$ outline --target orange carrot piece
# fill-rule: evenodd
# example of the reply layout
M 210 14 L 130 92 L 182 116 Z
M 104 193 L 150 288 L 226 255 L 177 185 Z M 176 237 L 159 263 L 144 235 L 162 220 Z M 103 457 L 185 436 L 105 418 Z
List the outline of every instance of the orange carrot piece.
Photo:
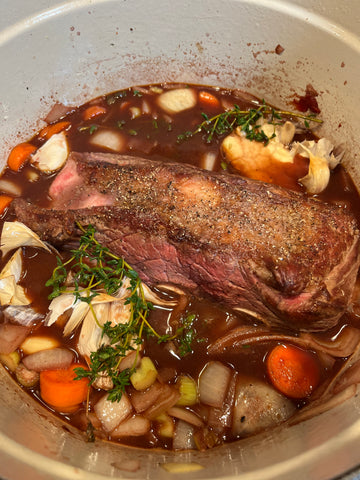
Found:
M 320 367 L 314 355 L 307 351 L 301 349 L 292 345 L 286 345 L 282 344 L 275 347 L 270 353 L 267 358 L 267 369 L 269 377 L 273 385 L 282 393 L 291 398 L 297 399 L 304 398 L 310 395 L 313 390 L 318 386 L 320 379 Z
M 38 135 L 38 139 L 43 140 L 47 140 L 52 136 L 66 129 L 71 125 L 70 122 L 66 121 L 62 121 L 57 123 L 48 125 L 41 130 Z
M 208 107 L 216 108 L 220 106 L 220 102 L 217 97 L 216 97 L 212 94 L 206 91 L 200 91 L 199 94 L 199 101 L 205 105 L 210 106 Z
M 20 169 L 30 156 L 36 149 L 36 147 L 30 143 L 24 142 L 26 143 L 21 143 L 15 146 L 11 151 L 8 158 L 8 165 L 11 170 L 15 171 L 19 171 Z
M 73 364 L 67 369 L 51 370 L 47 370 L 40 372 L 40 394 L 42 399 L 51 406 L 60 411 L 67 412 L 71 411 L 84 401 L 87 397 L 89 381 L 85 378 L 75 380 L 76 374 L 73 369 L 81 367 L 87 368 L 79 364 Z
M 0 215 L 2 215 L 10 204 L 12 202 L 13 198 L 9 196 L 5 195 L 0 195 Z
M 106 114 L 107 112 L 106 108 L 98 105 L 88 107 L 83 113 L 82 116 L 85 121 L 92 119 L 95 117 Z

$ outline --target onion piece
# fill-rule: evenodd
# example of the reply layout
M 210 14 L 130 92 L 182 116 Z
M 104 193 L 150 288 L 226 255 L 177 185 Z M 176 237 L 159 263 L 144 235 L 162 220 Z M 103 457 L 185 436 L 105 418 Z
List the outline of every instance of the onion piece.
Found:
M 29 305 L 30 301 L 25 292 L 24 288 L 18 284 L 22 274 L 22 253 L 21 249 L 17 249 L 0 273 L 0 303 L 2 306 L 7 305 Z
M 32 309 L 31 307 L 27 306 L 14 305 L 10 305 L 3 309 L 4 320 L 28 327 L 35 325 L 37 321 L 43 319 L 44 315 Z
M 324 340 L 320 334 L 301 333 L 299 337 L 281 334 L 272 331 L 266 327 L 240 326 L 231 330 L 211 344 L 208 348 L 208 353 L 213 354 L 219 354 L 224 352 L 228 349 L 234 350 L 246 346 L 275 340 L 283 342 L 289 342 L 304 348 L 310 349 L 328 354 L 338 358 L 346 357 L 352 354 L 355 350 L 360 341 L 360 330 L 356 328 L 348 326 L 344 327 L 333 339 L 328 340 Z
M 168 409 L 167 412 L 169 415 L 190 424 L 196 427 L 201 427 L 204 425 L 202 420 L 193 412 L 192 411 L 185 408 L 181 408 L 175 406 Z
M 18 197 L 22 195 L 22 191 L 21 187 L 10 180 L 2 179 L 0 179 L 0 191 L 4 193 L 14 197 Z
M 126 142 L 124 137 L 120 132 L 109 129 L 98 129 L 91 137 L 89 143 L 94 146 L 99 147 L 111 151 L 119 153 L 124 150 L 126 146 Z
M 111 432 L 123 421 L 131 415 L 132 411 L 132 406 L 126 394 L 124 392 L 121 397 L 120 401 L 116 402 L 112 402 L 107 398 L 108 396 L 107 394 L 102 397 L 94 406 L 94 410 L 103 427 L 107 432 Z
M 141 391 L 136 391 L 132 393 L 130 397 L 132 405 L 137 413 L 143 412 L 156 403 L 157 400 L 164 390 L 163 386 L 159 382 L 155 382 L 154 384 L 150 386 L 147 390 Z
M 201 402 L 214 407 L 220 407 L 222 406 L 227 393 L 228 388 L 232 372 L 230 368 L 218 361 L 210 361 L 204 367 L 199 376 L 199 398 Z
M 0 353 L 5 354 L 9 354 L 17 349 L 21 344 L 30 332 L 30 328 L 22 326 L 7 323 L 3 324 L 0 324 Z
M 145 416 L 151 420 L 155 419 L 157 417 L 161 414 L 165 412 L 170 408 L 175 405 L 180 397 L 180 393 L 174 388 L 170 386 L 165 384 L 163 387 L 163 393 L 159 396 L 158 401 L 144 412 L 144 416 Z
M 174 432 L 173 443 L 173 450 L 184 450 L 195 449 L 194 434 L 194 426 L 186 422 L 179 420 L 176 424 Z
M 150 420 L 140 415 L 134 415 L 134 416 L 122 422 L 111 432 L 110 436 L 114 439 L 120 438 L 126 436 L 139 436 L 147 434 L 150 430 L 151 425 Z
M 73 361 L 74 357 L 74 353 L 68 349 L 62 348 L 54 348 L 52 349 L 44 350 L 31 354 L 23 358 L 23 363 L 27 369 L 34 371 L 39 372 L 46 370 L 65 369 L 69 367 Z

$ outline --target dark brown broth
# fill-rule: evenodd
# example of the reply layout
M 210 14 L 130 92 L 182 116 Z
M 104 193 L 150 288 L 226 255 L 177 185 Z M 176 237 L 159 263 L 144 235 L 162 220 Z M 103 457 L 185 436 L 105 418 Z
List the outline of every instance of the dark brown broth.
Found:
M 198 134 L 185 141 L 178 142 L 178 136 L 188 131 L 194 131 L 204 118 L 203 112 L 210 117 L 223 110 L 222 105 L 218 109 L 199 105 L 193 109 L 177 114 L 175 120 L 161 114 L 155 102 L 157 97 L 147 87 L 139 89 L 143 96 L 133 94 L 137 89 L 124 90 L 118 98 L 106 95 L 76 109 L 64 118 L 71 123 L 67 137 L 71 151 L 89 151 L 90 127 L 111 128 L 120 131 L 126 140 L 128 147 L 125 153 L 158 160 L 183 162 L 202 167 L 203 155 L 211 153 L 216 156 L 214 170 L 220 171 L 222 158 L 218 151 L 222 138 L 214 138 L 211 143 L 206 143 L 204 134 Z M 175 370 L 173 383 L 178 375 L 185 374 L 197 378 L 204 365 L 210 360 L 219 360 L 230 365 L 238 373 L 246 376 L 268 381 L 264 361 L 268 352 L 277 342 L 268 342 L 260 345 L 246 346 L 226 354 L 209 356 L 207 346 L 234 327 L 250 321 L 247 317 L 231 312 L 207 298 L 198 298 L 189 294 L 190 301 L 183 315 L 194 313 L 196 317 L 194 324 L 197 341 L 192 345 L 193 351 L 181 359 L 154 339 L 146 340 L 143 353 L 152 358 L 159 371 L 165 367 Z M 44 286 L 56 264 L 55 257 L 39 250 L 27 248 L 25 252 L 25 272 L 22 282 L 33 300 L 33 307 L 43 313 L 47 311 L 49 289 Z M 336 203 L 354 211 L 360 217 L 358 193 L 346 172 L 340 165 L 332 174 L 328 189 L 318 197 L 323 201 Z M 7 169 L 2 176 L 21 187 L 25 198 L 42 205 L 48 204 L 47 190 L 54 176 L 40 175 L 36 182 L 29 182 L 26 177 L 33 168 L 28 165 L 17 174 Z M 296 180 L 306 173 L 308 162 L 299 157 L 288 169 L 273 167 L 272 182 L 300 191 L 304 188 Z M 241 99 L 236 92 L 194 86 L 193 88 L 206 90 L 226 100 L 227 105 L 238 105 L 243 109 L 254 107 L 254 101 Z M 171 448 L 171 441 L 159 439 L 152 430 L 147 436 L 133 439 L 124 439 L 125 443 L 138 446 Z M 156 308 L 149 315 L 149 322 L 159 333 L 164 333 L 171 310 Z M 105 116 L 88 121 L 82 120 L 82 115 L 88 106 L 93 104 L 105 106 L 109 110 Z M 67 339 L 63 338 L 61 325 L 54 325 L 51 329 L 51 334 L 68 347 L 75 350 L 78 332 Z M 132 107 L 141 108 L 145 99 L 153 114 L 131 119 L 125 102 L 130 102 Z M 66 418 L 84 430 L 84 409 Z M 48 335 L 48 328 L 38 324 L 34 329 L 38 335 Z M 100 393 L 93 391 L 89 404 L 94 405 Z M 33 145 L 41 146 L 42 142 L 36 135 L 32 140 Z M 343 318 L 346 323 L 357 322 L 349 316 Z M 323 367 L 321 375 L 324 379 L 328 371 Z M 226 441 L 233 440 L 231 434 L 227 431 Z M 305 137 L 313 139 L 313 135 L 308 131 Z M 36 387 L 33 392 L 35 396 L 40 397 Z M 92 151 L 103 151 L 99 148 L 92 147 Z M 108 101 L 115 98 L 113 103 Z

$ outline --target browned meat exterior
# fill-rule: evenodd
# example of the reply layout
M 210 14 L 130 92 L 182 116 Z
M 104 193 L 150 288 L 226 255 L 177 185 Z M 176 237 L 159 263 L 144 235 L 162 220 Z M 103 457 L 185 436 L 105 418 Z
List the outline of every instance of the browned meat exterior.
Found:
M 143 280 L 151 284 L 169 282 L 208 293 L 225 304 L 245 310 L 271 325 L 282 324 L 292 328 L 310 330 L 322 330 L 333 326 L 348 306 L 359 266 L 359 234 L 356 221 L 351 214 L 340 208 L 276 186 L 224 173 L 209 172 L 184 164 L 164 163 L 125 156 L 95 153 L 73 153 L 50 187 L 49 193 L 53 200 L 50 208 L 41 208 L 19 199 L 13 202 L 17 217 L 45 239 L 56 244 L 72 239 L 79 234 L 74 221 L 94 225 L 98 231 L 98 240 L 119 255 L 124 256 L 140 274 Z

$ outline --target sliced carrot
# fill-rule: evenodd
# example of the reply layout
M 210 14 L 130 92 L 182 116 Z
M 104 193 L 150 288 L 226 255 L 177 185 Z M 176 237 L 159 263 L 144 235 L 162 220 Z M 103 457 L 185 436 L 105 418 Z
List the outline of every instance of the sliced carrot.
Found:
M 318 386 L 320 379 L 320 370 L 319 363 L 311 352 L 306 351 L 292 345 L 287 345 L 283 344 L 275 347 L 270 353 L 267 358 L 267 369 L 269 377 L 272 383 L 277 389 L 288 397 L 297 399 L 304 398 L 310 395 L 314 389 Z
M 36 149 L 36 147 L 30 143 L 21 143 L 15 146 L 11 151 L 8 158 L 8 165 L 11 170 L 15 171 L 19 171 L 20 169 L 30 156 Z
M 106 108 L 98 105 L 88 107 L 83 113 L 82 116 L 85 121 L 92 119 L 95 117 L 106 114 L 107 112 Z
M 8 206 L 9 206 L 13 199 L 12 197 L 5 195 L 0 195 L 0 215 L 2 215 L 5 211 Z
M 62 121 L 57 123 L 49 125 L 48 125 L 41 130 L 38 135 L 38 139 L 43 140 L 47 140 L 52 136 L 66 129 L 71 125 L 70 122 L 66 121 Z
M 220 102 L 217 97 L 216 97 L 212 94 L 206 91 L 200 91 L 199 94 L 199 101 L 205 105 L 209 106 L 213 108 L 216 108 L 220 106 Z
M 50 370 L 45 370 L 40 373 L 40 394 L 42 399 L 51 406 L 60 411 L 67 412 L 71 411 L 85 400 L 86 401 L 89 382 L 86 378 L 75 380 L 76 374 L 74 369 L 80 367 L 87 368 L 79 364 L 72 364 L 68 369 Z

